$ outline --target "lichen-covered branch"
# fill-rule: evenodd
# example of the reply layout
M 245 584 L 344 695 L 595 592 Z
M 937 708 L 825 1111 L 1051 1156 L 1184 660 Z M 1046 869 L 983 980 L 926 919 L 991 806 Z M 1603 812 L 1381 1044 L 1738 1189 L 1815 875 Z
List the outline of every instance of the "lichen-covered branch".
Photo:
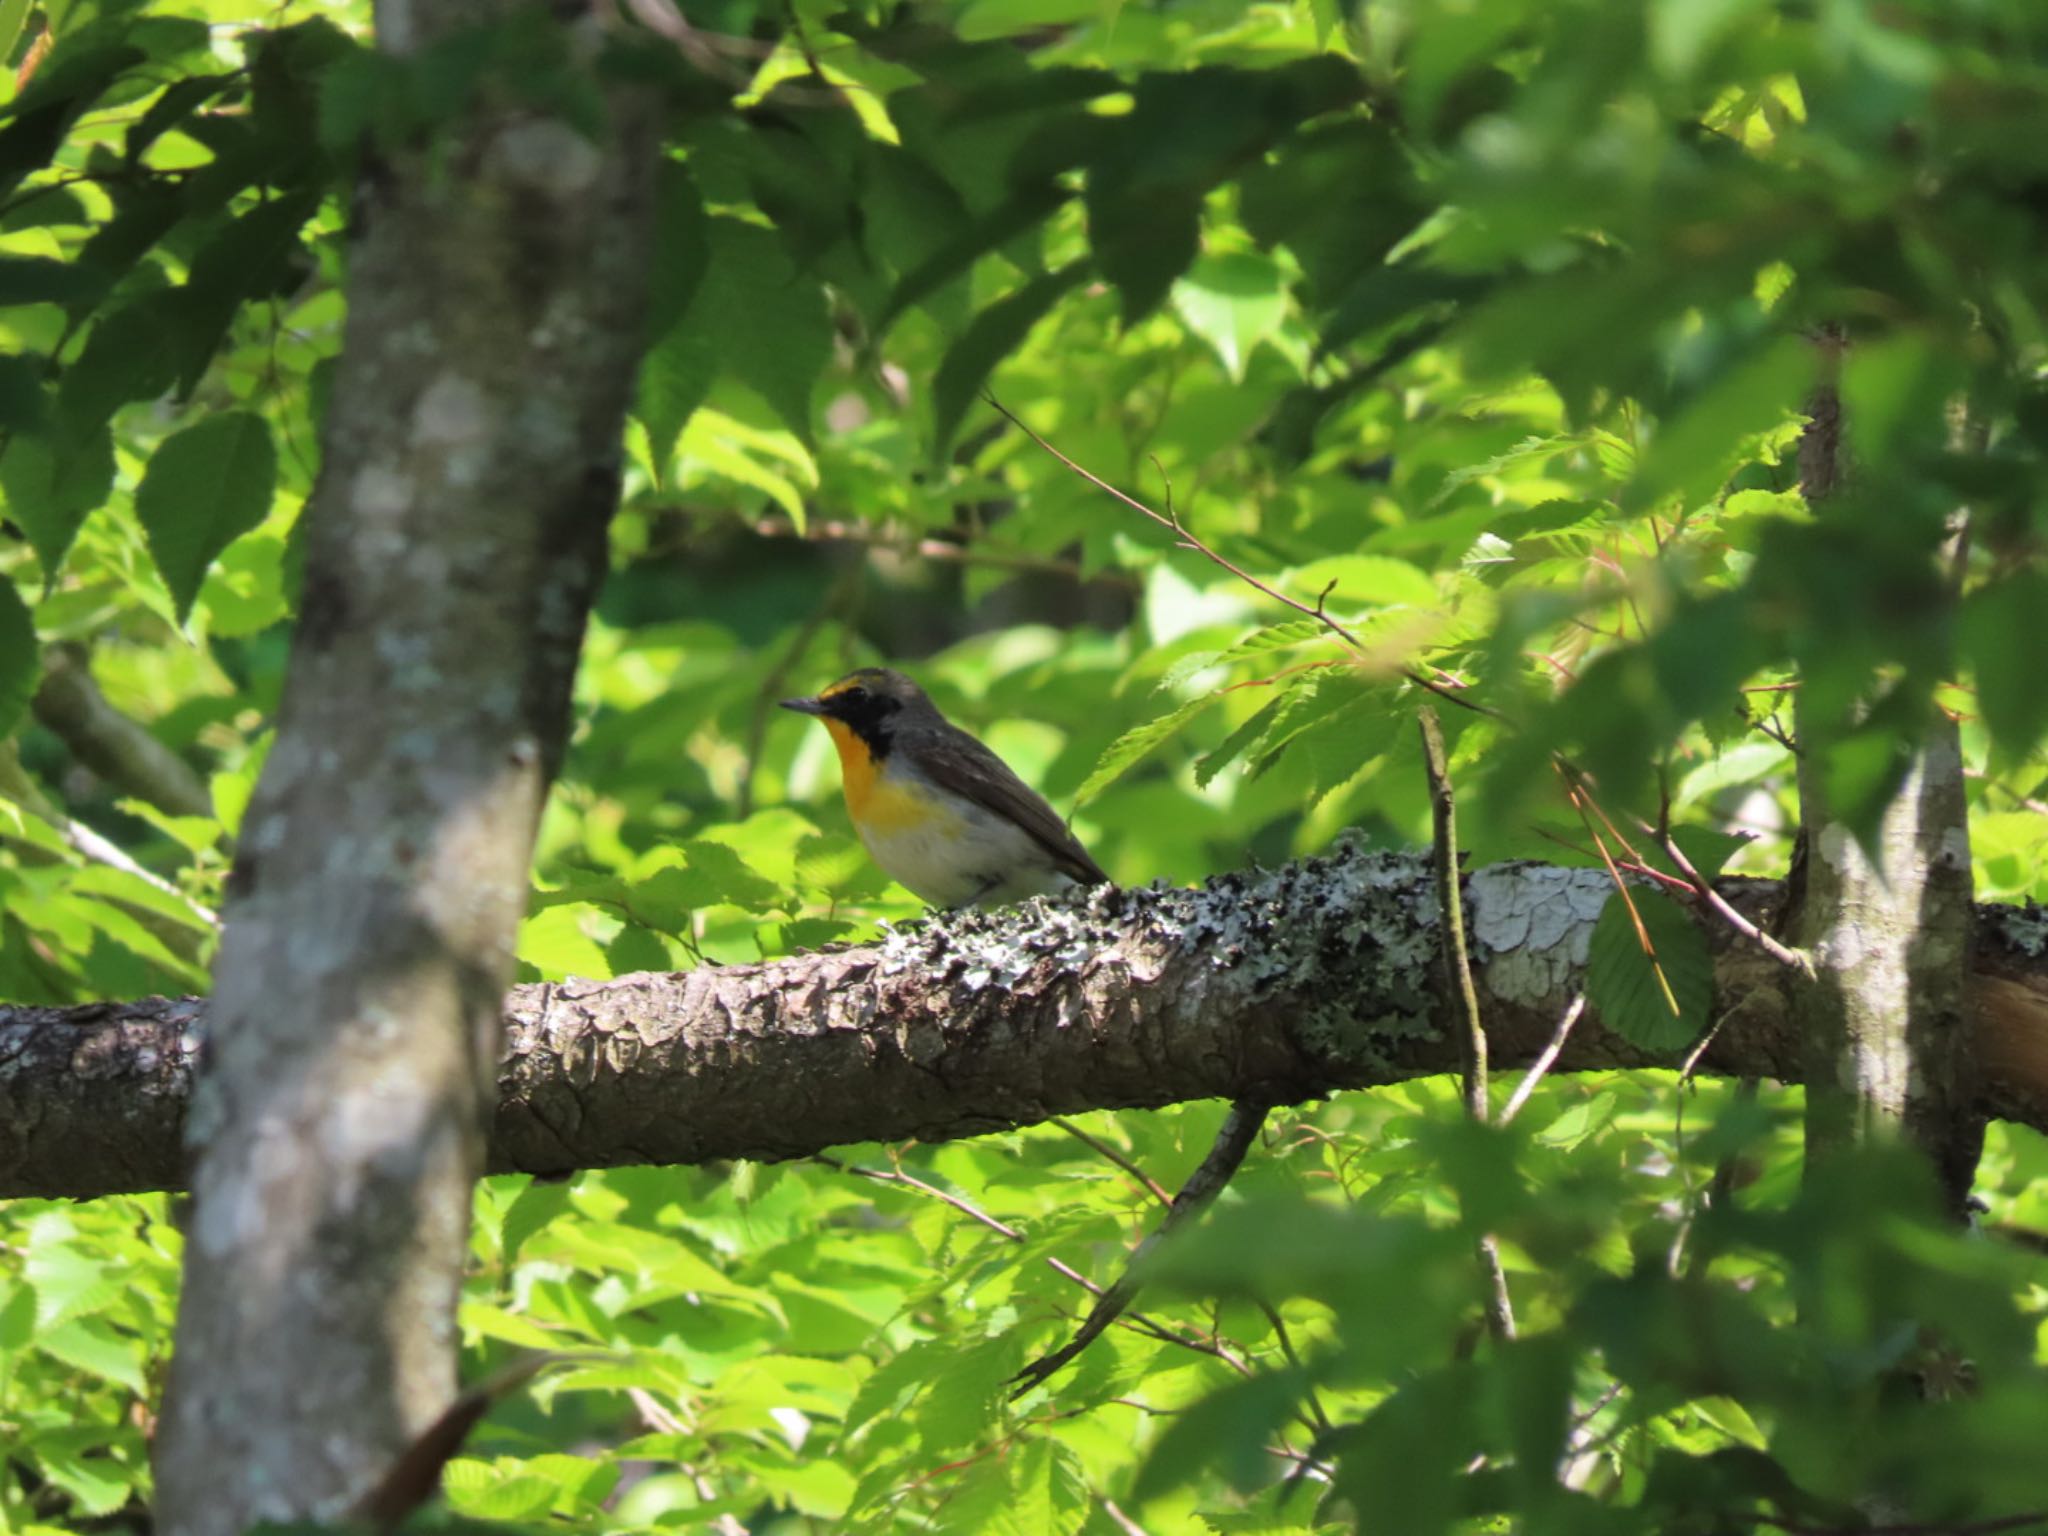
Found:
M 1428 858 L 1341 852 L 1267 873 L 1222 876 L 1201 890 L 1098 891 L 1074 904 L 957 914 L 868 945 L 759 965 L 516 987 L 506 1001 L 507 1041 L 489 1153 L 492 1168 L 545 1173 L 618 1164 L 797 1158 L 853 1141 L 959 1138 L 1091 1109 L 1149 1107 L 1211 1097 L 1285 1102 L 1457 1069 L 1454 1016 L 1434 985 L 1439 922 Z M 198 1000 L 158 1000 L 75 1009 L 0 1009 L 0 1195 L 90 1195 L 181 1184 L 179 1142 L 192 1058 L 209 1023 Z M 1475 969 L 1493 1060 L 1511 1070 L 1537 1058 L 1581 987 L 1590 931 L 1609 888 L 1604 872 L 1515 863 L 1476 870 L 1467 881 Z M 2048 1130 L 2048 912 L 1987 906 L 1978 909 L 1971 1000 L 1980 1109 Z M 1718 1030 L 1700 1070 L 1797 1081 L 1803 1063 L 1790 1013 L 1793 974 L 1714 918 L 1701 919 L 1716 949 Z M 1659 1064 L 1585 1016 L 1563 1044 L 1557 1071 Z M 1724 881 L 1719 891 L 1752 917 L 1773 909 L 1776 883 Z
M 189 1116 L 194 1197 L 174 1357 L 156 1449 L 157 1529 L 167 1536 L 234 1536 L 259 1520 L 336 1519 L 374 1487 L 455 1399 L 456 1308 L 475 1178 L 483 1169 L 515 930 L 525 908 L 534 825 L 567 734 L 568 696 L 588 607 L 603 572 L 626 404 L 641 352 L 656 154 L 646 89 L 599 72 L 602 17 L 554 8 L 562 67 L 585 72 L 586 98 L 538 97 L 517 78 L 479 81 L 457 119 L 364 151 L 349 252 L 348 319 L 308 521 L 305 579 L 276 739 L 241 830 L 208 1024 L 205 1067 Z M 379 0 L 378 37 L 386 52 L 411 54 L 515 14 L 506 0 Z M 162 1088 L 181 1042 L 164 1039 L 143 1081 Z M 123 1159 L 139 1144 L 105 1127 L 81 1132 Z M 28 1110 L 84 1128 L 76 1098 Z

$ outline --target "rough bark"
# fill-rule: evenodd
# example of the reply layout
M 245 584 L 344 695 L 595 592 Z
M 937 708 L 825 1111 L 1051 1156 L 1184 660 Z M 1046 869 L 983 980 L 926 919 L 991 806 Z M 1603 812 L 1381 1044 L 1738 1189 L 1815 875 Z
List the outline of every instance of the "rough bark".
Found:
M 1954 1212 L 1962 1216 L 1982 1142 L 1982 1119 L 1975 1111 L 1969 1009 L 1972 876 L 1967 807 L 1957 724 L 1934 708 L 1873 838 L 1866 842 L 1840 818 L 1827 793 L 1834 722 L 1815 722 L 1803 696 L 1799 710 L 1800 888 L 1787 933 L 1811 958 L 1813 976 L 1796 994 L 1807 1058 L 1807 1143 L 1811 1160 L 1872 1136 L 1902 1135 L 1932 1158 Z M 1844 344 L 1839 332 L 1821 337 L 1823 375 L 1798 454 L 1802 491 L 1824 513 L 1851 475 L 1852 461 L 1836 380 Z
M 565 736 L 568 690 L 587 609 L 603 568 L 624 408 L 639 353 L 654 155 L 643 108 L 615 91 L 596 137 L 486 85 L 464 119 L 365 167 L 349 261 L 349 317 L 310 520 L 304 593 L 276 740 L 242 828 L 200 1079 L 186 1130 L 198 1156 L 175 1358 L 156 1455 L 159 1529 L 177 1536 L 230 1536 L 257 1520 L 341 1515 L 455 1394 L 455 1309 L 474 1179 L 483 1165 L 502 1015 L 538 809 Z M 507 12 L 497 0 L 420 5 L 384 0 L 376 15 L 381 46 L 406 54 Z M 599 40 L 588 22 L 561 27 L 563 57 L 591 62 Z
M 554 1174 L 579 1167 L 803 1156 L 846 1142 L 967 1136 L 1089 1109 L 1156 1106 L 1205 1097 L 1288 1101 L 1457 1069 L 1456 1019 L 1432 985 L 1440 924 L 1425 859 L 1341 854 L 1256 877 L 1224 876 L 1202 892 L 1104 891 L 1071 908 L 1038 905 L 992 914 L 963 914 L 868 945 L 759 965 L 517 987 L 505 1002 L 509 1033 L 489 1157 L 492 1168 Z M 200 999 L 0 1011 L 0 1195 L 90 1195 L 175 1186 L 191 1062 L 209 1023 Z M 1502 1070 L 1527 1065 L 1581 986 L 1590 930 L 1608 889 L 1602 872 L 1511 864 L 1478 870 L 1467 881 L 1476 971 L 1492 1055 Z M 2048 913 L 2038 908 L 1980 907 L 1971 998 L 1981 1110 L 2048 1130 Z M 1793 974 L 1711 916 L 1701 918 L 1716 948 L 1716 1032 L 1701 1070 L 1796 1081 L 1803 1064 L 1793 1017 Z M 1569 1037 L 1559 1071 L 1660 1064 L 1585 1017 Z M 1751 919 L 1775 907 L 1776 883 L 1723 881 L 1720 890 Z

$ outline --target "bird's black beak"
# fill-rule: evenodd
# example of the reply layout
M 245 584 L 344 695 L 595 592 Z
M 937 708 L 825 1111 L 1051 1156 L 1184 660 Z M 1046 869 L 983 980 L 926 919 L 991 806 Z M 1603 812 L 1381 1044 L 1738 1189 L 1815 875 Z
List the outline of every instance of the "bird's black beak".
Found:
M 813 697 L 802 697 L 779 701 L 780 707 L 803 714 L 821 717 L 827 716 L 830 712 L 826 701 Z

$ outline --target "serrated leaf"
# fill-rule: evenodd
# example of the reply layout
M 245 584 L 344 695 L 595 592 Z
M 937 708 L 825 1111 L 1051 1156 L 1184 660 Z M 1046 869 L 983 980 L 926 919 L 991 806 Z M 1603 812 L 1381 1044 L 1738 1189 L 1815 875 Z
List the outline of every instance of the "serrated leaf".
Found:
M 1199 652 L 1180 659 L 1164 675 L 1154 691 L 1175 691 L 1194 676 L 1213 667 L 1221 667 L 1244 658 L 1298 645 L 1321 638 L 1329 638 L 1329 632 L 1321 622 L 1313 619 L 1304 619 L 1268 626 L 1254 631 L 1220 651 Z
M 1182 703 L 1173 710 L 1125 732 L 1105 750 L 1075 796 L 1076 806 L 1086 803 L 1144 757 L 1179 731 L 1185 723 L 1215 702 L 1215 695 L 1205 695 Z
M 107 1516 L 127 1503 L 134 1488 L 133 1476 L 117 1462 L 105 1457 L 84 1457 L 46 1446 L 37 1446 L 36 1467 L 50 1484 L 64 1492 L 72 1500 L 78 1514 L 90 1518 Z
M 926 1339 L 909 1345 L 871 1372 L 856 1391 L 842 1418 L 841 1433 L 847 1437 L 880 1415 L 897 1407 L 904 1397 L 914 1389 L 942 1373 L 955 1347 L 950 1340 Z
M 123 1337 L 99 1318 L 83 1317 L 45 1331 L 36 1341 L 36 1347 L 56 1360 L 129 1389 L 140 1397 L 149 1390 L 140 1359 L 142 1348 L 137 1341 Z
M 135 493 L 135 507 L 157 565 L 172 596 L 180 623 L 188 616 L 209 565 L 236 537 L 256 527 L 269 512 L 276 481 L 276 459 L 267 422 L 251 412 L 224 412 L 203 419 L 165 440 L 156 450 Z
M 794 267 L 775 233 L 728 217 L 708 221 L 709 265 L 697 295 L 680 324 L 702 323 L 714 341 L 723 369 L 758 393 L 805 445 L 811 442 L 811 397 L 831 354 L 832 328 L 823 293 L 816 279 Z
M 1005 1536 L 1070 1536 L 1085 1518 L 1088 1503 L 1084 1479 L 1073 1451 L 1048 1437 L 1029 1440 L 1011 1457 L 1010 1496 L 1007 1507 L 991 1527 Z
M 1593 930 L 1586 976 L 1587 998 L 1604 1025 L 1645 1050 L 1668 1052 L 1683 1049 L 1705 1029 L 1713 1001 L 1713 965 L 1706 939 L 1682 908 L 1656 891 L 1632 888 L 1625 899 L 1620 891 L 1610 895 Z
M 915 1417 L 926 1450 L 937 1452 L 947 1451 L 974 1442 L 996 1420 L 1009 1381 L 1024 1362 L 1022 1344 L 1013 1332 L 983 1338 L 965 1347 L 953 1346 L 949 1363 L 937 1373 L 916 1407 Z
M 1220 745 L 1197 760 L 1193 771 L 1198 787 L 1206 788 L 1223 769 L 1240 756 L 1269 729 L 1281 709 L 1282 699 L 1277 697 L 1268 701 L 1231 731 Z
M 29 611 L 11 581 L 0 580 L 0 741 L 10 736 L 32 698 L 39 676 L 39 656 L 34 623 Z
M 944 456 L 969 406 L 999 362 L 1021 344 L 1030 331 L 1066 291 L 1076 285 L 1088 269 L 1086 262 L 1076 261 L 1038 277 L 979 312 L 944 357 L 933 385 L 935 455 Z

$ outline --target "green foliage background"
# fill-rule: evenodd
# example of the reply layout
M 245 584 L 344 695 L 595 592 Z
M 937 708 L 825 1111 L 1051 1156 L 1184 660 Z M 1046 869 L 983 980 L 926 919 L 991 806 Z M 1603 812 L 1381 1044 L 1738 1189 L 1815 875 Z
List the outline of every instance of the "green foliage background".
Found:
M 1701 868 L 1780 873 L 1795 812 L 1783 731 L 1795 678 L 1851 819 L 1874 817 L 1931 709 L 1962 717 L 1980 898 L 2048 897 L 2039 645 L 2048 195 L 2036 144 L 2048 102 L 2048 22 L 2028 0 L 1283 3 L 991 0 L 909 7 L 712 0 L 687 8 L 723 62 L 703 69 L 644 39 L 613 50 L 671 105 L 655 297 L 608 583 L 578 680 L 575 746 L 544 823 L 521 974 L 550 979 L 772 957 L 916 916 L 848 837 L 826 738 L 771 706 L 859 662 L 902 663 L 1061 806 L 1118 881 L 1180 880 L 1318 849 L 1344 830 L 1389 847 L 1427 838 L 1414 670 L 1500 713 L 1445 708 L 1473 857 L 1596 863 L 1596 821 L 1575 814 L 1547 763 L 1569 752 L 1613 818 L 1668 819 Z M 1008 1402 L 1004 1379 L 1062 1337 L 1159 1213 L 1144 1183 L 1060 1126 L 938 1147 L 849 1147 L 828 1165 L 624 1171 L 482 1189 L 463 1345 L 476 1377 L 530 1349 L 578 1352 L 486 1420 L 429 1517 L 539 1529 L 950 1532 L 1677 1531 L 1983 1520 L 2046 1504 L 2036 1467 L 2048 1426 L 2039 1259 L 1932 1226 L 1912 1171 L 1850 1163 L 1801 1185 L 1796 1096 L 1636 1072 L 1547 1082 L 1505 1133 L 1464 1126 L 1449 1084 L 1426 1081 L 1286 1112 L 1142 1310 L 1049 1384 Z M 0 118 L 0 734 L 0 996 L 52 1003 L 204 988 L 226 859 L 275 715 L 341 302 L 348 190 L 384 145 L 429 137 L 477 103 L 591 111 L 539 11 L 402 64 L 367 53 L 362 7 L 5 0 Z M 129 1529 L 147 1495 L 146 1442 L 169 1341 L 179 1237 L 164 1200 L 0 1205 L 0 1530 Z M 214 814 L 177 817 L 88 772 L 29 710 L 42 651 L 83 646 L 100 687 L 208 778 Z M 1808 509 L 1791 460 L 1823 326 L 1841 328 L 1856 481 Z M 1219 1108 L 1081 1123 L 1168 1190 L 1200 1159 Z M 1995 1126 L 1979 1182 L 1995 1227 L 2048 1230 L 2048 1145 Z M 1280 606 L 1042 452 L 980 399 L 984 388 L 1065 453 L 1354 637 Z M 1523 1338 L 1482 1343 L 1473 1238 L 1501 1237 Z M 1935 556 L 1958 505 L 1973 516 L 1959 596 Z M 140 869 L 80 851 L 74 820 L 112 839 Z M 1641 1038 L 1685 1045 L 1642 985 Z

